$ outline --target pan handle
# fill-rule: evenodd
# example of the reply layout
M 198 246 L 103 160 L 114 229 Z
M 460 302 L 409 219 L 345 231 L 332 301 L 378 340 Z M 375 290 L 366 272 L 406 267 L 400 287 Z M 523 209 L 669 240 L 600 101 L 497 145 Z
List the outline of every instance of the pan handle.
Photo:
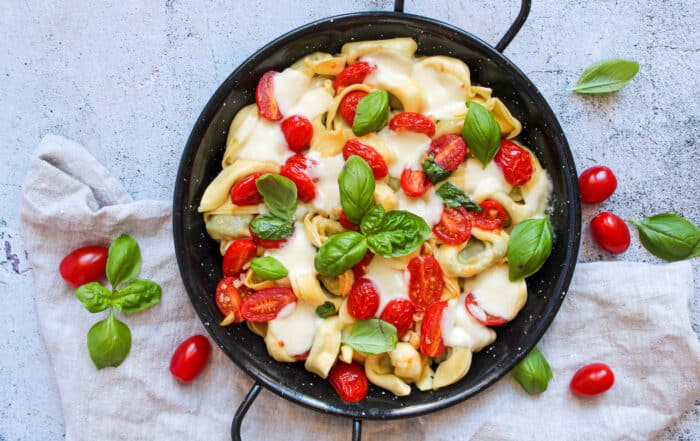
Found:
M 502 53 L 520 30 L 525 22 L 529 14 L 531 6 L 531 0 L 521 0 L 521 8 L 518 15 L 499 42 L 496 44 L 495 49 Z M 394 7 L 394 11 L 400 13 L 404 13 L 404 0 L 395 0 Z

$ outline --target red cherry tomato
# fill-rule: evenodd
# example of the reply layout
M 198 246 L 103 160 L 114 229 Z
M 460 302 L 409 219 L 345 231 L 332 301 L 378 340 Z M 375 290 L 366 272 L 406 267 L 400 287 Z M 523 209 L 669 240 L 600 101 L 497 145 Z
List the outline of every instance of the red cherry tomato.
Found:
M 443 169 L 450 172 L 456 170 L 465 158 L 468 151 L 467 145 L 461 136 L 454 134 L 446 134 L 432 140 L 429 148 L 428 153 L 433 155 L 435 162 Z
M 593 218 L 590 225 L 593 238 L 598 245 L 605 250 L 613 254 L 620 254 L 627 250 L 630 244 L 630 235 L 628 227 L 621 218 L 609 212 L 602 212 Z
M 260 79 L 256 89 L 256 103 L 261 116 L 271 121 L 276 121 L 281 120 L 283 116 L 280 111 L 274 95 L 274 78 L 277 72 L 271 70 L 264 73 Z
M 601 394 L 609 389 L 613 386 L 615 379 L 614 374 L 610 367 L 602 363 L 593 363 L 583 367 L 576 372 L 573 377 L 570 384 L 570 388 L 573 393 L 582 396 L 589 397 Z
M 288 159 L 286 163 L 281 168 L 280 175 L 288 178 L 294 182 L 297 188 L 298 199 L 303 202 L 309 202 L 315 198 L 316 194 L 316 187 L 312 180 L 306 172 L 307 166 L 305 157 L 302 155 L 295 155 Z
M 612 170 L 605 166 L 595 166 L 587 169 L 582 172 L 579 178 L 579 182 L 581 193 L 581 199 L 584 204 L 593 204 L 602 202 L 611 196 L 614 192 L 617 186 L 617 180 Z
M 78 287 L 86 283 L 98 281 L 105 277 L 106 264 L 108 255 L 108 248 L 101 246 L 86 246 L 74 250 L 63 258 L 59 266 L 60 273 L 64 280 L 70 285 L 74 287 Z
M 255 244 L 264 248 L 269 249 L 276 249 L 281 247 L 287 242 L 288 238 L 277 240 L 267 240 L 259 238 L 249 227 L 249 233 Z
M 285 119 L 281 124 L 281 128 L 289 149 L 295 152 L 301 152 L 309 146 L 313 135 L 313 127 L 311 122 L 305 117 L 298 115 L 294 115 Z
M 405 194 L 412 197 L 417 197 L 426 193 L 432 186 L 425 172 L 421 170 L 404 169 L 401 175 L 400 182 L 402 188 Z
M 256 180 L 267 172 L 257 172 L 241 178 L 231 189 L 230 194 L 231 202 L 236 205 L 256 205 L 263 202 L 263 197 L 260 195 L 256 186 Z
M 243 318 L 241 313 L 242 299 L 240 290 L 235 286 L 235 282 L 238 280 L 237 277 L 224 277 L 217 286 L 216 290 L 215 299 L 217 307 L 225 318 L 223 322 L 227 324 L 234 323 L 239 323 L 243 321 Z
M 465 307 L 468 313 L 476 320 L 482 324 L 488 326 L 499 326 L 504 324 L 508 321 L 506 319 L 492 315 L 483 310 L 473 294 L 469 293 L 466 297 L 465 302 Z
M 373 147 L 363 144 L 356 140 L 352 139 L 347 141 L 343 149 L 343 156 L 346 161 L 351 155 L 357 155 L 366 161 L 370 167 L 376 179 L 383 179 L 388 173 L 388 168 L 384 159 Z
M 344 96 L 339 106 L 339 110 L 341 115 L 347 124 L 351 127 L 353 126 L 357 106 L 359 102 L 362 98 L 368 94 L 367 92 L 358 90 L 349 93 Z
M 426 116 L 416 112 L 403 112 L 394 116 L 389 123 L 390 129 L 396 131 L 410 131 L 424 134 L 431 138 L 435 133 L 436 127 L 434 122 Z
M 470 238 L 472 225 L 471 216 L 463 207 L 452 208 L 444 206 L 439 223 L 433 227 L 433 233 L 443 242 L 450 245 L 457 245 L 465 242 Z
M 293 356 L 294 359 L 301 361 L 307 360 L 310 352 L 310 350 L 308 350 L 300 354 L 294 355 Z
M 347 229 L 348 230 L 360 232 L 360 228 L 359 225 L 352 223 L 347 217 L 347 216 L 343 210 L 341 210 L 339 217 L 339 222 L 343 228 Z
M 368 390 L 368 381 L 364 368 L 355 363 L 349 364 L 339 361 L 331 368 L 328 376 L 328 380 L 341 398 L 347 402 L 358 402 L 362 400 L 366 397 Z
M 355 281 L 348 295 L 347 306 L 349 314 L 355 318 L 362 320 L 372 318 L 376 313 L 378 309 L 380 301 L 380 297 L 378 292 L 372 281 L 366 278 L 361 278 Z
M 506 181 L 513 186 L 519 186 L 525 184 L 531 179 L 533 171 L 532 159 L 529 153 L 524 149 L 511 141 L 507 139 L 502 139 L 499 149 L 494 158 L 494 162 L 500 167 Z
M 291 303 L 297 302 L 297 298 L 291 288 L 283 287 L 277 287 L 259 290 L 249 296 L 243 301 L 241 310 L 243 318 L 246 320 L 256 322 L 268 322 L 276 318 L 279 312 L 286 306 Z
M 195 335 L 185 340 L 178 346 L 173 354 L 170 364 L 170 370 L 173 376 L 183 382 L 188 383 L 194 380 L 202 371 L 206 365 L 211 351 L 211 346 L 207 338 L 201 335 Z
M 409 298 L 413 303 L 417 310 L 422 311 L 428 309 L 432 304 L 440 299 L 444 286 L 443 273 L 438 260 L 431 255 L 423 255 L 412 258 L 408 263 L 407 268 L 409 275 L 408 292 Z
M 420 349 L 423 354 L 432 357 L 438 357 L 444 352 L 445 348 L 442 338 L 442 319 L 444 311 L 447 306 L 447 301 L 440 301 L 432 304 L 425 314 L 421 326 L 421 334 Z
M 233 242 L 227 249 L 223 258 L 222 267 L 224 276 L 238 276 L 243 270 L 244 265 L 254 258 L 257 254 L 257 247 L 253 240 L 249 239 L 240 239 Z
M 333 87 L 338 91 L 348 86 L 355 84 L 362 83 L 369 74 L 377 68 L 377 67 L 367 62 L 357 62 L 350 65 L 337 75 L 333 83 Z
M 362 260 L 353 267 L 353 273 L 356 280 L 364 276 L 367 272 L 367 268 L 373 259 L 374 255 L 371 251 L 367 251 L 364 256 Z
M 389 323 L 396 327 L 398 339 L 401 339 L 411 327 L 413 324 L 413 316 L 415 312 L 415 309 L 413 305 L 409 300 L 403 299 L 393 299 L 387 303 L 380 316 L 380 319 Z
M 477 227 L 484 230 L 494 230 L 503 228 L 509 221 L 509 217 L 503 206 L 498 201 L 488 199 L 483 201 L 479 204 L 483 211 L 474 214 L 473 219 L 473 226 Z

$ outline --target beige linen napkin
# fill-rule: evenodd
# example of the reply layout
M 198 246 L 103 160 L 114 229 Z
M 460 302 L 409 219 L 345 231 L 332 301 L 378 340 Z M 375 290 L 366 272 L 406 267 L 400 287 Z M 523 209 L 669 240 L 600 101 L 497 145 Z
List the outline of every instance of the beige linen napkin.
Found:
M 68 441 L 87 440 L 228 440 L 232 414 L 253 382 L 215 347 L 210 363 L 197 381 L 185 386 L 171 377 L 168 370 L 170 355 L 180 341 L 195 333 L 207 334 L 194 312 L 180 280 L 174 255 L 169 201 L 133 201 L 116 180 L 84 148 L 59 136 L 46 136 L 35 155 L 24 187 L 22 213 L 25 238 L 34 275 L 37 319 L 50 356 L 60 393 Z M 389 422 L 365 422 L 362 439 L 387 441 L 426 440 L 647 440 L 672 422 L 700 395 L 700 345 L 689 324 L 688 300 L 693 291 L 692 271 L 689 262 L 658 266 L 623 262 L 579 264 L 565 303 L 539 346 L 553 367 L 554 377 L 545 393 L 532 398 L 508 377 L 475 398 L 438 413 L 418 418 Z M 132 234 L 140 243 L 143 256 L 142 276 L 158 281 L 163 289 L 162 301 L 152 309 L 123 318 L 132 330 L 133 344 L 130 355 L 120 367 L 97 371 L 88 357 L 85 339 L 89 328 L 105 314 L 89 314 L 60 277 L 57 266 L 64 255 L 78 246 L 108 243 L 122 233 Z M 265 390 L 244 420 L 243 440 L 350 440 L 350 420 L 322 415 L 290 403 Z M 568 382 L 577 368 L 594 361 L 604 361 L 615 370 L 616 384 L 608 393 L 592 399 L 577 399 L 568 390 Z

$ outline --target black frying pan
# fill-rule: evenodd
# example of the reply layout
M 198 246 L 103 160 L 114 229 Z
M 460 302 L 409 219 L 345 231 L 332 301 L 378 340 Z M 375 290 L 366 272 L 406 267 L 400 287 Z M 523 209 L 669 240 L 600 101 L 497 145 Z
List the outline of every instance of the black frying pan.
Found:
M 553 112 L 540 93 L 528 79 L 502 52 L 522 26 L 529 12 L 531 0 L 523 0 L 520 14 L 495 48 L 462 30 L 436 20 L 403 13 L 403 0 L 396 0 L 395 12 L 364 12 L 331 17 L 305 25 L 282 36 L 265 46 L 240 65 L 222 84 L 204 108 L 192 131 L 182 157 L 175 187 L 173 225 L 176 254 L 183 281 L 195 309 L 215 341 L 234 362 L 256 381 L 236 413 L 232 425 L 232 439 L 240 440 L 240 426 L 245 414 L 263 386 L 285 398 L 314 410 L 353 419 L 353 441 L 361 438 L 361 419 L 395 419 L 421 415 L 449 407 L 482 391 L 509 372 L 537 343 L 553 319 L 566 293 L 576 263 L 581 227 L 581 209 L 576 170 L 565 136 Z M 220 327 L 216 325 L 222 318 L 215 304 L 213 293 L 222 275 L 219 245 L 207 236 L 202 216 L 196 211 L 203 192 L 219 171 L 229 124 L 238 110 L 254 101 L 254 91 L 261 74 L 270 69 L 281 70 L 313 51 L 338 53 L 343 43 L 352 40 L 373 40 L 394 37 L 413 37 L 417 42 L 420 55 L 447 55 L 459 58 L 469 65 L 473 83 L 493 88 L 495 93 L 524 125 L 520 140 L 534 151 L 551 177 L 554 187 L 550 217 L 555 234 L 552 254 L 542 269 L 527 280 L 529 295 L 527 304 L 515 320 L 497 330 L 498 338 L 490 347 L 475 355 L 468 375 L 456 384 L 434 392 L 414 391 L 410 396 L 399 398 L 371 386 L 367 398 L 359 403 L 344 403 L 328 383 L 305 370 L 302 363 L 288 364 L 275 362 L 268 354 L 262 340 L 243 325 Z

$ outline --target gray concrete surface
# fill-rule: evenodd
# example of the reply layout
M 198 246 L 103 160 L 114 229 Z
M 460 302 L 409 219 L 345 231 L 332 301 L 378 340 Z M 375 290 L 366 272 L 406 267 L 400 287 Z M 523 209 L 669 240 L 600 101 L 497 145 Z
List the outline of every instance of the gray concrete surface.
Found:
M 225 1 L 169 0 L 160 2 L 131 0 L 114 2 L 6 0 L 0 3 L 0 155 L 3 161 L 0 176 L 0 240 L 4 253 L 0 253 L 0 402 L 0 441 L 62 439 L 62 418 L 52 374 L 37 327 L 31 281 L 31 270 L 20 234 L 19 213 L 20 190 L 30 155 L 42 136 L 52 131 L 83 143 L 110 170 L 136 199 L 170 199 L 180 154 L 194 120 L 213 91 L 242 60 L 277 35 L 312 20 L 345 12 L 392 9 L 391 1 L 338 2 L 329 0 Z M 586 207 L 583 220 L 587 221 L 599 210 L 610 209 L 627 219 L 672 210 L 700 225 L 700 201 L 697 168 L 700 161 L 699 134 L 700 3 L 695 0 L 535 0 L 528 23 L 505 53 L 532 79 L 556 111 L 567 135 L 580 170 L 595 163 L 609 164 L 617 173 L 620 188 L 602 207 Z M 407 1 L 406 11 L 448 21 L 494 44 L 518 11 L 517 0 Z M 612 56 L 638 60 L 642 66 L 638 77 L 619 93 L 601 97 L 574 96 L 565 91 L 589 63 Z M 658 435 L 663 440 L 700 440 L 700 400 L 678 423 Z M 584 261 L 616 259 L 593 246 L 586 229 L 580 259 Z M 694 260 L 696 287 L 692 307 L 692 326 L 700 335 L 699 259 Z M 617 259 L 654 262 L 658 261 L 641 248 L 635 234 L 631 248 Z

